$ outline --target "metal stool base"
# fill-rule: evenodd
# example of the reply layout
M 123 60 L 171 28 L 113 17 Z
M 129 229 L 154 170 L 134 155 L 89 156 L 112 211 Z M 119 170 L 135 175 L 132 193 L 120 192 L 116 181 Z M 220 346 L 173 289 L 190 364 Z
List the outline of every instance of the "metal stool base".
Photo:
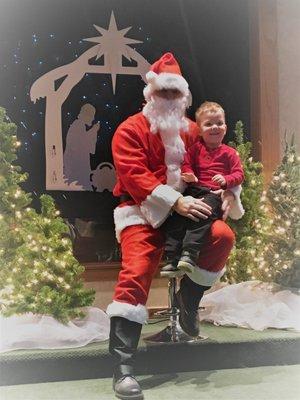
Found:
M 166 328 L 159 332 L 150 336 L 144 338 L 145 342 L 162 343 L 171 343 L 190 342 L 194 342 L 204 340 L 208 337 L 200 336 L 196 337 L 192 337 L 186 334 L 181 328 L 178 321 L 179 313 L 176 303 L 176 297 L 177 279 L 182 276 L 182 271 L 177 271 L 175 272 L 169 272 L 162 275 L 169 278 L 168 288 L 169 300 L 169 308 L 163 312 L 158 313 L 158 315 L 166 315 L 170 317 L 169 324 Z
M 177 325 L 175 329 L 173 327 L 169 325 L 158 333 L 146 337 L 142 339 L 147 342 L 158 343 L 174 343 L 195 342 L 202 341 L 208 338 L 209 337 L 205 336 L 192 337 L 183 332 L 181 328 Z

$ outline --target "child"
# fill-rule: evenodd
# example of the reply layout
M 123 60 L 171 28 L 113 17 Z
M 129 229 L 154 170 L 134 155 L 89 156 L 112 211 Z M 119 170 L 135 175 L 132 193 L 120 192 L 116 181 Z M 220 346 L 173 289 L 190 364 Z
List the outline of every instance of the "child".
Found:
M 222 201 L 220 196 L 210 191 L 220 189 L 229 189 L 242 183 L 244 175 L 240 160 L 236 150 L 222 143 L 227 130 L 224 110 L 220 105 L 214 102 L 204 102 L 196 112 L 196 121 L 200 131 L 200 139 L 189 148 L 185 156 L 181 170 L 183 180 L 189 184 L 184 193 L 185 196 L 189 195 L 195 198 L 200 198 L 211 207 L 211 216 L 195 221 L 175 213 L 171 215 L 163 225 L 162 230 L 166 233 L 165 255 L 167 262 L 162 269 L 162 275 L 167 272 L 171 272 L 180 270 L 190 273 L 197 264 L 199 253 L 214 220 L 222 218 Z

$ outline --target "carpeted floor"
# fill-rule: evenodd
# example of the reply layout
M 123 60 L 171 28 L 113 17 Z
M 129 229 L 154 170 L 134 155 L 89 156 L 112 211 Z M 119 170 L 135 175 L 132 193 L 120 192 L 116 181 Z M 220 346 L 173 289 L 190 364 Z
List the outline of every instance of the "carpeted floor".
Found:
M 291 365 L 289 366 L 275 366 L 235 369 L 205 371 L 171 374 L 147 376 L 140 376 L 139 380 L 144 391 L 145 400 L 220 400 L 300 400 L 300 365 Z M 111 378 L 100 379 L 46 383 L 0 387 L 0 400 L 115 400 L 111 387 Z
M 240 328 L 215 326 L 206 322 L 201 325 L 203 335 L 208 336 L 207 340 L 192 343 L 180 344 L 176 343 L 168 344 L 146 343 L 142 338 L 159 331 L 166 326 L 166 322 L 160 322 L 153 325 L 149 324 L 144 327 L 138 350 L 136 364 L 136 372 L 142 375 L 173 373 L 189 371 L 203 371 L 221 369 L 233 369 L 237 368 L 279 365 L 291 365 L 300 364 L 300 333 L 288 331 L 271 329 L 261 332 Z M 78 380 L 106 378 L 111 376 L 112 370 L 112 359 L 108 352 L 108 342 L 93 343 L 79 348 L 48 350 L 21 350 L 4 353 L 0 355 L 0 385 L 9 385 Z

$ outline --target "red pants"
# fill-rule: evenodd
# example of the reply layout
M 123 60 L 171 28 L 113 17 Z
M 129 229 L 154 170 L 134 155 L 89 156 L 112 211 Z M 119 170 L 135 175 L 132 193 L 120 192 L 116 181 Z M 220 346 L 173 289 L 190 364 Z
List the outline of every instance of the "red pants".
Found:
M 148 225 L 135 225 L 125 228 L 121 233 L 122 266 L 115 290 L 114 300 L 118 302 L 124 302 L 136 306 L 139 304 L 145 305 L 147 300 L 152 279 L 158 267 L 164 248 L 164 236 L 158 229 L 154 229 Z M 223 269 L 234 242 L 234 235 L 230 228 L 222 221 L 217 220 L 212 225 L 210 234 L 207 241 L 207 245 L 202 250 L 199 259 L 199 266 L 204 270 L 217 273 Z

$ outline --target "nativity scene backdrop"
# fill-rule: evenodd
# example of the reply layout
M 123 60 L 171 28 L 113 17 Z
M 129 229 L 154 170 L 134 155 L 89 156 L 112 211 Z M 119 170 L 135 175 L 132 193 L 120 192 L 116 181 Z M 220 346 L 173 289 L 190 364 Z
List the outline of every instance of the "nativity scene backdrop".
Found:
M 38 197 L 45 192 L 52 196 L 65 221 L 69 224 L 75 241 L 75 252 L 81 261 L 96 261 L 111 260 L 118 257 L 115 245 L 113 221 L 113 210 L 119 201 L 111 194 L 116 179 L 111 150 L 111 141 L 116 127 L 126 118 L 142 109 L 144 78 L 151 64 L 167 51 L 172 51 L 180 64 L 184 76 L 189 83 L 193 98 L 193 103 L 187 114 L 193 119 L 195 110 L 200 103 L 206 100 L 218 101 L 226 110 L 228 126 L 227 142 L 233 139 L 233 132 L 236 121 L 243 120 L 245 132 L 249 132 L 249 15 L 247 3 L 236 0 L 218 1 L 188 0 L 184 2 L 171 0 L 160 1 L 114 0 L 108 2 L 100 0 L 77 0 L 40 2 L 36 0 L 26 0 L 21 3 L 13 0 L 7 10 L 1 13 L 0 79 L 1 83 L 0 105 L 6 108 L 8 116 L 18 125 L 18 138 L 22 144 L 18 151 L 18 164 L 30 175 L 24 186 L 25 190 L 33 193 L 33 205 L 38 208 Z

